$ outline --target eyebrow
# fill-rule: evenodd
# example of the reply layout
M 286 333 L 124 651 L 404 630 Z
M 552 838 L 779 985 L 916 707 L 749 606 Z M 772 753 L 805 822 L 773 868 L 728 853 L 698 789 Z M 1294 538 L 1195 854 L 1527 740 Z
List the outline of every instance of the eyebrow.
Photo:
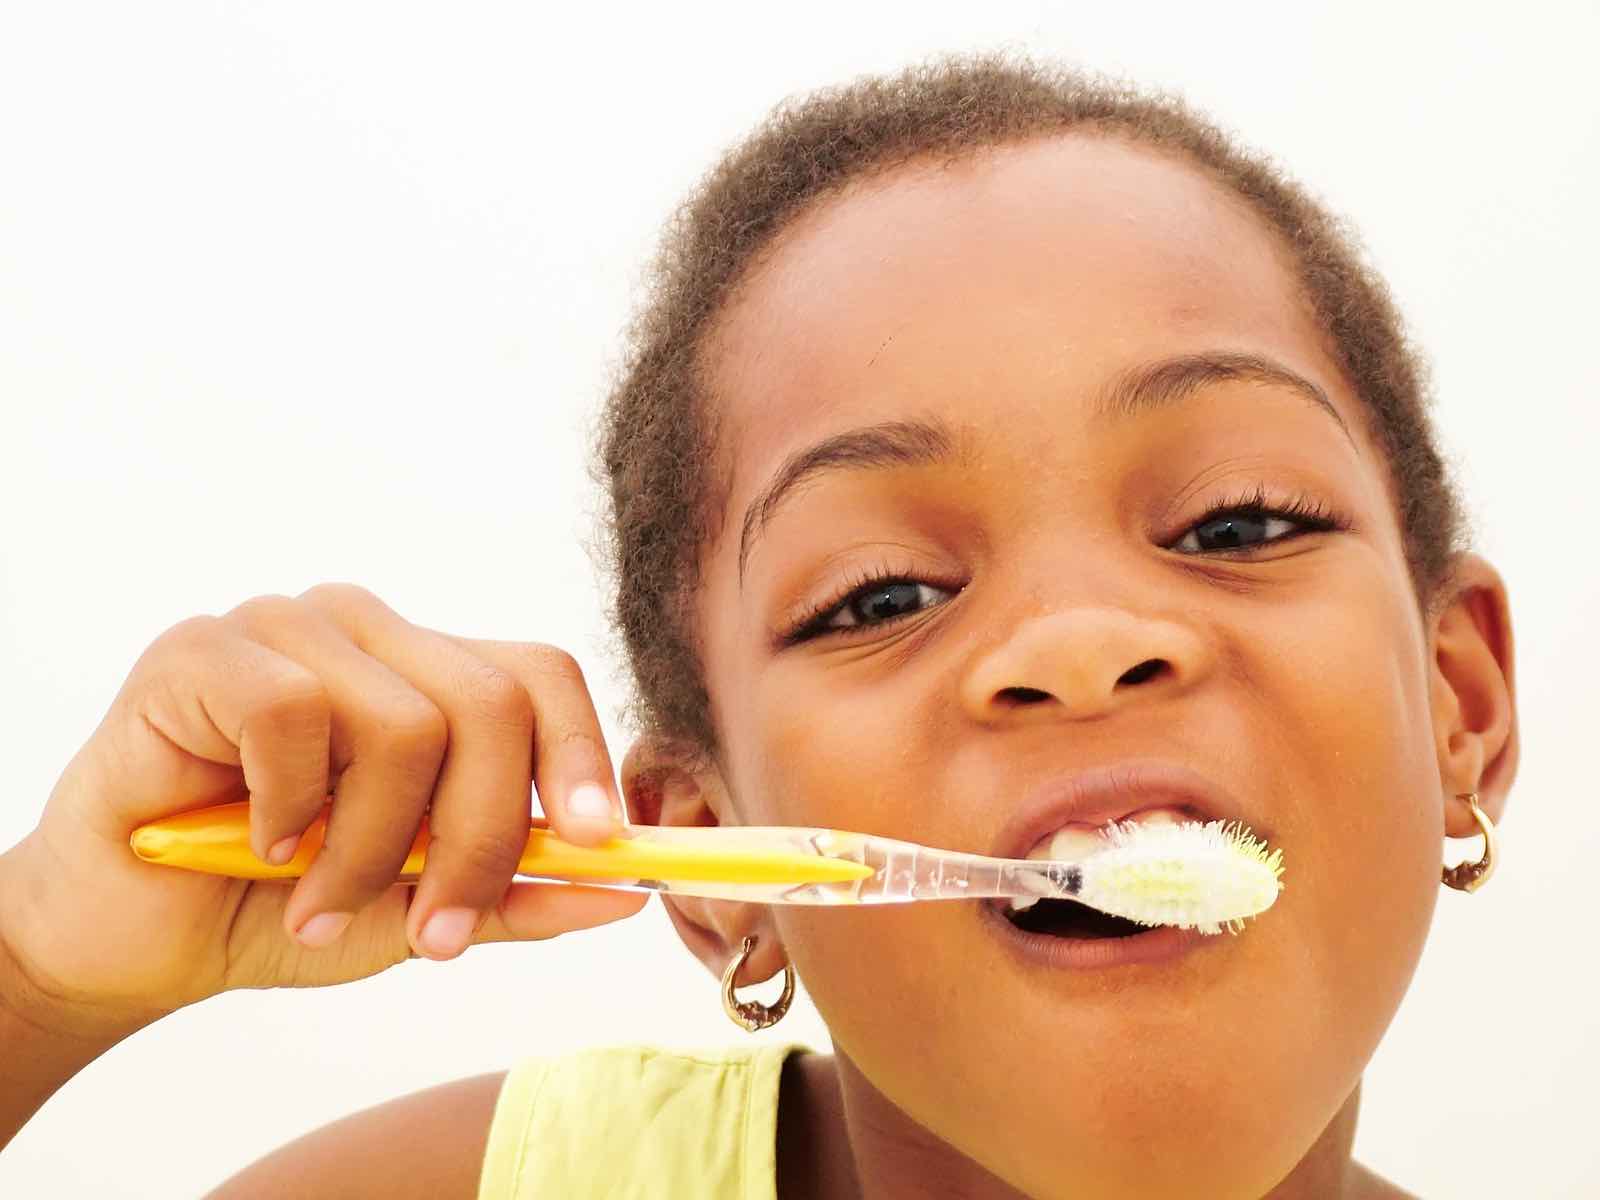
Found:
M 746 509 L 741 529 L 739 567 L 741 586 L 749 553 L 782 504 L 802 484 L 830 471 L 942 465 L 961 458 L 964 444 L 949 426 L 935 417 L 883 423 L 836 433 L 788 457 Z M 1093 404 L 1090 422 L 1117 424 L 1179 405 L 1205 388 L 1222 382 L 1245 382 L 1274 385 L 1298 395 L 1333 418 L 1351 444 L 1360 450 L 1342 416 L 1319 386 L 1285 366 L 1261 356 L 1241 353 L 1209 352 L 1174 357 L 1129 369 L 1111 382 Z

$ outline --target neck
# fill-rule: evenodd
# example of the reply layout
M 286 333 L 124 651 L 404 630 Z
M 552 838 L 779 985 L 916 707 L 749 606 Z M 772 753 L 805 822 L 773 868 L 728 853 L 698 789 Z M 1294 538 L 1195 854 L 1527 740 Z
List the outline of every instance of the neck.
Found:
M 777 1152 L 779 1200 L 801 1197 L 838 1200 L 1031 1200 L 909 1118 L 873 1087 L 843 1053 L 833 1055 L 805 1054 L 792 1056 L 783 1071 Z M 1359 1083 L 1313 1145 L 1285 1178 L 1260 1200 L 1375 1200 L 1406 1195 L 1352 1160 L 1351 1154 L 1359 1107 Z

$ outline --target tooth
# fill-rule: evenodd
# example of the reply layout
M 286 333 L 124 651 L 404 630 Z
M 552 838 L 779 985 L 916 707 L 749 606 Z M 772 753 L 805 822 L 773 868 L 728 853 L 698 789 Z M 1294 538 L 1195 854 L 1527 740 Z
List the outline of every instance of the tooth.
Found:
M 1177 825 L 1183 819 L 1177 811 L 1169 808 L 1163 808 L 1136 815 L 1133 820 L 1140 825 L 1161 826 Z
M 1079 859 L 1100 849 L 1103 844 L 1103 831 L 1112 823 L 1108 822 L 1098 828 L 1079 823 L 1063 827 L 1051 836 L 1040 840 L 1025 856 L 1031 860 Z M 1125 819 L 1130 824 L 1157 826 L 1175 825 L 1186 819 L 1179 809 L 1169 807 L 1148 809 Z
M 1023 911 L 1029 909 L 1039 902 L 1040 897 L 1036 896 L 1021 898 L 1014 898 L 1009 901 L 1010 910 L 1014 912 Z
M 1081 858 L 1102 848 L 1103 839 L 1098 829 L 1079 826 L 1065 828 L 1057 832 L 1048 843 L 1048 853 L 1041 856 L 1051 859 L 1076 859 Z

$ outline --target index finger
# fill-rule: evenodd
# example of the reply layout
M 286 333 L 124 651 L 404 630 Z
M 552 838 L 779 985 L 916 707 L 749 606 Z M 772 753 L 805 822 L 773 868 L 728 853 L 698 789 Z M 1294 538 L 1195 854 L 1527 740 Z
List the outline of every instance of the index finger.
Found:
M 621 834 L 627 823 L 611 759 L 581 667 L 571 654 L 552 645 L 468 638 L 441 634 L 521 682 L 534 708 L 533 786 L 551 826 L 559 838 L 580 845 L 592 845 Z

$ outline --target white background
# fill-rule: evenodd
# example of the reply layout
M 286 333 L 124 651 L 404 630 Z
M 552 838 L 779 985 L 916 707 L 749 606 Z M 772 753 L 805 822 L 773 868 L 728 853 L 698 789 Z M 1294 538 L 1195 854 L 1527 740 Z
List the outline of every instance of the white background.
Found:
M 841 4 L 661 6 L 490 4 L 15 4 L 0 15 L 0 618 L 0 700 L 6 771 L 0 846 L 20 840 L 145 645 L 181 618 L 338 578 L 366 584 L 412 621 L 472 636 L 555 642 L 586 666 L 619 761 L 621 680 L 608 664 L 597 583 L 580 541 L 591 529 L 582 442 L 661 220 L 718 151 L 788 93 L 903 64 L 927 51 L 1009 45 L 1175 89 L 1274 155 L 1356 223 L 1435 364 L 1439 420 L 1480 525 L 1480 546 L 1510 583 L 1524 751 L 1495 880 L 1477 896 L 1446 893 L 1416 982 L 1368 1073 L 1357 1156 L 1424 1196 L 1589 1195 L 1600 1160 L 1592 1125 L 1600 1064 L 1591 894 L 1600 788 L 1590 753 L 1599 665 L 1592 478 L 1600 381 L 1595 354 L 1598 95 L 1590 74 L 1600 29 L 1592 4 L 1491 6 L 1283 5 Z M 0 1157 L 0 1195 L 195 1196 L 259 1154 L 357 1108 L 536 1053 L 627 1039 L 715 1045 L 742 1037 L 720 1014 L 715 988 L 653 906 L 637 920 L 544 944 L 478 946 L 448 965 L 419 960 L 340 989 L 230 993 L 171 1017 L 119 1046 L 66 1086 Z M 799 1008 L 770 1035 L 828 1045 L 813 1009 Z

